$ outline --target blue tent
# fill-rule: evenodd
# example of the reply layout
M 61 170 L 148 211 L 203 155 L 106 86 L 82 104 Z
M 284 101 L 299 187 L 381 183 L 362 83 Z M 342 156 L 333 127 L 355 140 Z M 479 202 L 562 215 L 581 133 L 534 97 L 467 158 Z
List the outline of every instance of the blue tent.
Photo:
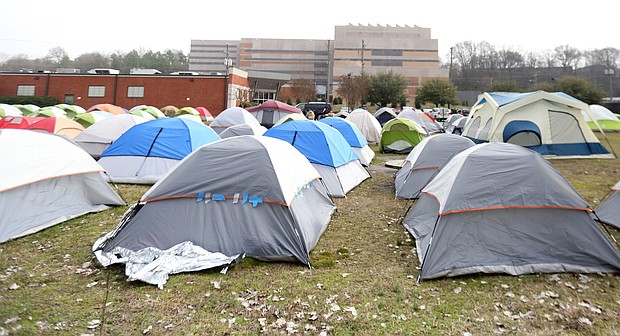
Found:
M 357 158 L 350 145 L 339 131 L 327 125 L 317 121 L 303 120 L 293 120 L 273 127 L 263 134 L 263 135 L 281 139 L 290 143 L 302 153 L 311 163 L 315 163 L 332 167 L 339 167 L 357 159 Z
M 326 124 L 317 121 L 303 120 L 294 120 L 273 127 L 263 134 L 267 136 L 280 139 L 291 144 L 308 159 L 320 174 L 330 196 L 337 197 L 345 197 L 346 193 L 369 177 L 368 173 L 363 167 L 355 152 L 341 133 L 337 130 Z
M 119 183 L 143 183 L 148 184 L 155 183 L 181 160 L 197 148 L 220 139 L 216 132 L 206 125 L 185 118 L 161 118 L 135 125 L 128 130 L 109 146 L 101 155 L 99 161 L 106 171 L 111 181 Z
M 328 117 L 318 120 L 334 128 L 340 132 L 351 147 L 363 147 L 368 144 L 366 140 L 360 130 L 353 124 L 349 122 L 344 119 L 336 117 Z
M 209 127 L 191 120 L 180 118 L 161 118 L 133 126 L 125 133 L 110 145 L 101 155 L 101 157 L 110 156 L 142 156 L 167 158 L 180 160 L 197 148 L 203 145 L 220 139 L 218 135 Z

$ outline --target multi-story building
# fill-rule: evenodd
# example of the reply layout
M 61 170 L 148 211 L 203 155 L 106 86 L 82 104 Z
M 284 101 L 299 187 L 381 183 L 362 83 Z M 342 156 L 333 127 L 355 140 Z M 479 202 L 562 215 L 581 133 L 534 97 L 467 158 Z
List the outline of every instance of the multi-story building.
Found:
M 448 69 L 441 68 L 438 50 L 438 40 L 431 38 L 430 28 L 393 26 L 349 25 L 335 27 L 335 40 L 272 39 L 244 38 L 237 40 L 192 40 L 190 56 L 190 70 L 209 73 L 225 71 L 226 48 L 234 66 L 251 71 L 282 73 L 289 74 L 292 80 L 301 79 L 313 81 L 319 95 L 324 95 L 326 91 L 332 93 L 343 76 L 365 73 L 374 74 L 392 71 L 402 75 L 408 83 L 408 95 L 412 101 L 419 86 L 424 80 L 432 78 L 448 78 Z

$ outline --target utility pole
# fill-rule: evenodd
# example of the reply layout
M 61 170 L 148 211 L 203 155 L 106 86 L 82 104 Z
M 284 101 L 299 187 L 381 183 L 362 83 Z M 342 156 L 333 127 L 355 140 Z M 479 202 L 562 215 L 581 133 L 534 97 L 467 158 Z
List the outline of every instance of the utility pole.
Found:
M 224 65 L 225 63 L 225 69 L 224 90 L 224 109 L 228 108 L 229 99 L 228 95 L 229 95 L 228 85 L 229 71 L 229 66 L 233 65 L 232 64 L 232 61 L 229 57 L 229 43 L 226 43 L 226 47 L 225 54 L 226 55 Z
M 327 40 L 327 60 L 326 89 L 326 96 L 325 101 L 330 104 L 330 91 L 331 71 L 331 40 Z
M 364 59 L 365 43 L 363 39 L 361 42 L 361 73 L 363 76 L 364 72 Z
M 452 81 L 452 77 L 453 59 L 453 51 L 454 47 L 450 47 L 450 56 L 449 73 L 449 80 Z

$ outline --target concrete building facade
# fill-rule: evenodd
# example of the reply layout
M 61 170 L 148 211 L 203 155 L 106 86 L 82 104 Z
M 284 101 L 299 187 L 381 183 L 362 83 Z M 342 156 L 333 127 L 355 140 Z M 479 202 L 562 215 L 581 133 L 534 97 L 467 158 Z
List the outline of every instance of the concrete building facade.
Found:
M 441 68 L 438 47 L 438 40 L 432 38 L 430 28 L 399 26 L 348 25 L 335 27 L 334 40 L 274 39 L 244 38 L 237 40 L 192 40 L 190 56 L 190 71 L 215 72 L 224 70 L 225 49 L 227 45 L 234 65 L 249 71 L 273 72 L 289 74 L 291 80 L 302 79 L 313 81 L 317 88 L 317 94 L 324 95 L 326 90 L 330 92 L 330 96 L 337 87 L 341 78 L 348 75 L 374 74 L 392 71 L 403 76 L 408 84 L 407 93 L 411 101 L 415 96 L 418 88 L 425 80 L 433 78 L 448 78 L 448 69 Z

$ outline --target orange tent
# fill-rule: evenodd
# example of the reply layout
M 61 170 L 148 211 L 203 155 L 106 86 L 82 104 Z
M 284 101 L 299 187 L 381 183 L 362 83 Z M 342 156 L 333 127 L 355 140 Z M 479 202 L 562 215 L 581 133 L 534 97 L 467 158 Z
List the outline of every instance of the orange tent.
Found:
M 96 104 L 91 107 L 86 111 L 88 112 L 97 111 L 101 111 L 108 112 L 114 114 L 119 115 L 127 113 L 127 111 L 121 107 L 111 104 Z

